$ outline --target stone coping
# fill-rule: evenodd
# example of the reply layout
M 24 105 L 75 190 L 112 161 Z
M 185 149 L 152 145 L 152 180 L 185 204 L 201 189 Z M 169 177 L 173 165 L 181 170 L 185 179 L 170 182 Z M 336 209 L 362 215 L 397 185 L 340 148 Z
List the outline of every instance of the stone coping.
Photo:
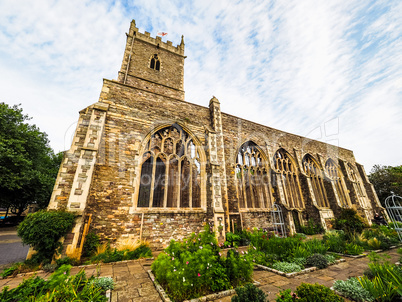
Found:
M 396 248 L 398 248 L 402 245 L 400 244 L 398 245 L 392 246 L 388 249 L 382 249 L 367 251 L 362 254 L 358 255 L 352 255 L 339 253 L 333 252 L 328 251 L 330 252 L 327 253 L 331 253 L 346 257 L 353 258 L 359 258 L 366 257 L 369 253 L 370 252 L 377 252 L 375 253 L 383 252 Z
M 200 297 L 189 300 L 185 300 L 182 302 L 196 302 L 213 301 L 224 297 L 233 295 L 236 293 L 234 288 L 229 290 L 223 291 L 205 296 Z M 156 279 L 151 270 L 148 270 L 149 278 L 153 281 L 154 285 L 160 296 L 164 302 L 172 302 L 172 301 L 164 290 L 163 288 Z M 256 286 L 260 286 L 260 282 L 256 281 L 252 283 Z
M 335 254 L 341 256 L 351 258 L 360 258 L 365 257 L 369 254 L 367 253 L 365 253 L 357 255 L 344 254 L 340 253 L 332 252 L 327 252 L 330 253 Z
M 255 264 L 255 266 L 264 270 L 266 270 L 285 277 L 290 278 L 295 277 L 295 276 L 304 274 L 318 270 L 318 268 L 317 267 L 313 267 L 307 268 L 298 272 L 286 273 L 269 267 L 258 264 Z M 334 265 L 346 261 L 345 259 L 338 259 L 340 260 L 335 260 L 335 263 L 329 264 L 328 266 Z

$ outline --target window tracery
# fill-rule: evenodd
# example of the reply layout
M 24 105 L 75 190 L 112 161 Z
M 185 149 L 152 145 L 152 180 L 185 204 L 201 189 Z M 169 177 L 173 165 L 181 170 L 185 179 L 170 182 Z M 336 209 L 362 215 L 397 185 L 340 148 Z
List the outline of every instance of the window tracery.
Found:
M 342 207 L 350 207 L 350 203 L 349 199 L 348 194 L 343 183 L 343 178 L 342 173 L 338 167 L 332 159 L 328 159 L 326 163 L 326 167 L 327 174 L 329 177 L 334 183 L 341 206 Z
M 360 205 L 364 207 L 368 207 L 368 204 L 365 197 L 366 196 L 365 191 L 362 186 L 360 177 L 358 175 L 356 169 L 352 164 L 348 163 L 347 162 L 346 168 L 347 166 L 347 171 L 349 175 L 349 178 L 352 182 L 359 201 Z
M 174 125 L 160 130 L 152 135 L 145 149 L 142 160 L 137 207 L 172 208 L 197 208 L 201 207 L 201 171 L 202 167 L 198 150 L 191 137 L 178 125 Z
M 326 193 L 323 180 L 323 174 L 317 163 L 311 155 L 307 154 L 303 159 L 302 163 L 303 165 L 303 169 L 307 176 L 310 178 L 312 187 L 316 202 L 318 207 L 329 207 L 329 204 Z
M 274 155 L 274 159 L 278 182 L 281 183 L 283 189 L 284 197 L 285 198 L 284 203 L 291 208 L 304 208 L 304 204 L 302 198 L 299 180 L 298 175 L 298 171 L 294 164 L 293 160 L 287 152 L 283 149 L 279 149 Z
M 150 68 L 155 70 L 160 71 L 160 59 L 159 59 L 157 54 L 154 54 L 151 59 L 150 64 Z
M 237 156 L 235 171 L 236 182 L 240 208 L 270 208 L 272 205 L 269 182 L 265 161 L 263 159 L 260 151 L 253 142 L 250 141 L 245 143 L 241 146 Z

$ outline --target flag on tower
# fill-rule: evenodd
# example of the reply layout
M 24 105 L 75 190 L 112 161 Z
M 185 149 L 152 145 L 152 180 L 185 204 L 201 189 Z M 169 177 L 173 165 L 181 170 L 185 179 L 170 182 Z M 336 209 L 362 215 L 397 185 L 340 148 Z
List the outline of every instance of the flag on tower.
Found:
M 165 32 L 161 32 L 156 35 L 161 36 L 162 36 L 162 37 L 167 35 L 169 34 Z

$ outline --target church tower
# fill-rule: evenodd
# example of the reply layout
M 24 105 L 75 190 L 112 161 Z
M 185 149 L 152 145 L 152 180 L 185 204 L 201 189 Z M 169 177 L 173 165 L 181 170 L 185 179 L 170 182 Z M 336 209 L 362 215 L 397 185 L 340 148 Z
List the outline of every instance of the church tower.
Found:
M 141 33 L 139 32 L 134 20 L 131 23 L 129 32 L 127 36 L 126 46 L 122 63 L 118 76 L 118 81 L 123 84 L 131 86 L 157 94 L 174 98 L 184 101 L 184 40 L 182 35 L 181 45 L 173 46 L 171 41 L 163 42 L 159 35 L 155 38 L 151 37 L 149 32 Z

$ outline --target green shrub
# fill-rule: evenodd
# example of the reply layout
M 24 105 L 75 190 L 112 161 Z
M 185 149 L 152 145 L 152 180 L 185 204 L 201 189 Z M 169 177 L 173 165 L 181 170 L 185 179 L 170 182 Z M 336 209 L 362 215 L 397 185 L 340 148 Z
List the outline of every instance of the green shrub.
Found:
M 272 265 L 272 268 L 277 269 L 275 270 L 281 271 L 286 273 L 299 272 L 302 270 L 301 266 L 295 263 L 283 262 L 277 262 Z
M 62 211 L 47 211 L 43 210 L 35 213 L 29 214 L 27 216 L 19 225 L 17 230 L 18 234 L 24 244 L 27 244 L 34 248 L 36 252 L 34 259 L 39 262 L 50 263 L 55 253 L 58 253 L 62 245 L 59 241 L 59 239 L 66 235 L 72 229 L 75 218 L 75 214 Z
M 295 247 L 293 251 L 292 252 L 292 256 L 295 258 L 306 258 L 311 255 L 311 252 L 304 246 L 300 246 L 302 245 Z
M 334 228 L 338 230 L 343 230 L 348 238 L 350 238 L 355 235 L 354 234 L 358 233 L 360 234 L 363 230 L 365 225 L 362 218 L 357 214 L 356 210 L 348 208 L 342 208 L 341 211 L 340 215 L 335 219 L 334 224 Z
M 19 273 L 18 272 L 16 273 L 14 272 L 18 271 L 19 267 L 24 264 L 22 262 L 18 262 L 13 264 L 9 267 L 4 268 L 4 269 L 0 275 L 3 278 L 11 276 L 15 274 L 15 275 Z
M 317 284 L 309 284 L 303 283 L 297 287 L 296 293 L 299 298 L 297 301 L 302 302 L 318 302 L 316 301 L 325 302 L 342 302 L 345 300 L 338 296 L 332 291 L 328 287 L 321 285 Z
M 402 263 L 402 248 L 399 248 L 397 251 L 398 254 L 400 255 L 399 262 Z
M 311 235 L 320 234 L 324 232 L 324 229 L 320 223 L 316 224 L 313 219 L 309 219 L 306 226 L 298 225 L 296 225 L 297 231 L 299 233 L 303 233 L 309 235 Z
M 171 241 L 164 253 L 161 253 L 151 266 L 156 278 L 172 299 L 181 301 L 187 299 L 198 297 L 213 292 L 225 290 L 236 286 L 245 284 L 252 281 L 253 266 L 250 255 L 242 255 L 235 251 L 228 251 L 227 259 L 222 256 L 213 231 L 207 225 L 204 231 L 197 235 L 193 234 L 187 239 L 182 242 Z
M 298 300 L 298 297 L 296 293 L 292 293 L 290 288 L 285 290 L 281 291 L 277 294 L 276 302 L 292 302 Z
M 243 287 L 239 287 L 235 289 L 236 293 L 236 295 L 231 298 L 231 302 L 263 302 L 268 301 L 264 292 L 253 284 L 249 283 L 250 284 L 247 284 Z
M 341 280 L 336 280 L 333 287 L 336 290 L 346 297 L 353 300 L 358 302 L 363 301 L 374 301 L 374 299 L 367 290 L 364 289 L 359 282 L 358 279 L 353 277 L 345 281 Z
M 23 301 L 84 301 L 103 302 L 107 300 L 104 294 L 105 290 L 102 286 L 105 282 L 109 288 L 114 286 L 109 282 L 99 281 L 94 277 L 87 279 L 83 270 L 76 275 L 70 277 L 70 272 L 71 266 L 63 265 L 52 274 L 47 282 L 41 278 L 33 276 L 28 279 L 25 279 L 17 288 L 10 290 L 6 286 L 0 294 L 0 301 L 6 302 Z
M 328 254 L 324 255 L 324 256 L 326 260 L 327 260 L 328 264 L 335 264 L 336 262 L 336 257 L 332 255 Z
M 327 246 L 329 251 L 339 253 L 343 253 L 345 249 L 346 241 L 346 236 L 345 236 L 343 231 L 327 231 L 323 237 L 323 238 L 322 242 Z
M 4 278 L 7 277 L 13 277 L 17 275 L 17 274 L 29 272 L 39 269 L 39 264 L 36 263 L 29 260 L 25 260 L 24 262 L 20 262 L 14 263 L 4 269 L 0 276 Z
M 57 264 L 53 264 L 47 263 L 49 264 L 46 264 L 42 266 L 42 270 L 44 270 L 46 272 L 54 272 L 56 270 L 57 266 Z
M 62 257 L 64 258 L 56 259 L 56 262 L 57 268 L 62 266 L 63 265 L 73 265 L 73 266 L 78 264 L 78 261 L 76 259 L 68 257 Z
M 311 240 L 304 242 L 304 246 L 307 251 L 311 254 L 321 254 L 325 255 L 328 250 L 328 246 L 327 246 L 320 241 L 316 239 L 312 239 L 314 240 Z
M 111 249 L 109 245 L 105 252 L 99 254 L 91 257 L 91 262 L 97 263 L 100 262 L 106 263 L 115 262 L 126 260 L 132 260 L 142 258 L 151 257 L 152 253 L 151 249 L 146 244 L 142 244 L 134 250 L 125 249 L 120 251 L 116 249 Z
M 317 269 L 322 269 L 327 267 L 328 266 L 328 262 L 324 255 L 320 254 L 313 254 L 306 259 L 306 264 L 309 266 L 313 266 L 319 268 Z
M 364 252 L 364 248 L 352 242 L 351 243 L 347 243 L 345 246 L 344 254 L 355 255 L 359 255 L 363 253 Z
M 236 250 L 229 250 L 226 258 L 224 261 L 224 266 L 226 269 L 228 279 L 230 280 L 233 287 L 244 284 L 245 280 L 252 280 L 253 264 L 249 261 L 248 261 L 246 257 L 242 257 Z
M 298 265 L 303 269 L 306 264 L 306 258 L 300 257 L 299 258 L 295 258 L 290 262 L 292 262 Z
M 98 287 L 105 291 L 114 289 L 114 282 L 112 277 L 103 277 L 99 278 L 96 278 L 91 281 L 90 284 L 96 287 Z
M 90 257 L 94 255 L 97 249 L 100 244 L 100 240 L 99 235 L 96 234 L 92 232 L 90 232 L 86 235 L 85 240 L 83 247 L 83 251 L 82 256 L 85 257 Z

